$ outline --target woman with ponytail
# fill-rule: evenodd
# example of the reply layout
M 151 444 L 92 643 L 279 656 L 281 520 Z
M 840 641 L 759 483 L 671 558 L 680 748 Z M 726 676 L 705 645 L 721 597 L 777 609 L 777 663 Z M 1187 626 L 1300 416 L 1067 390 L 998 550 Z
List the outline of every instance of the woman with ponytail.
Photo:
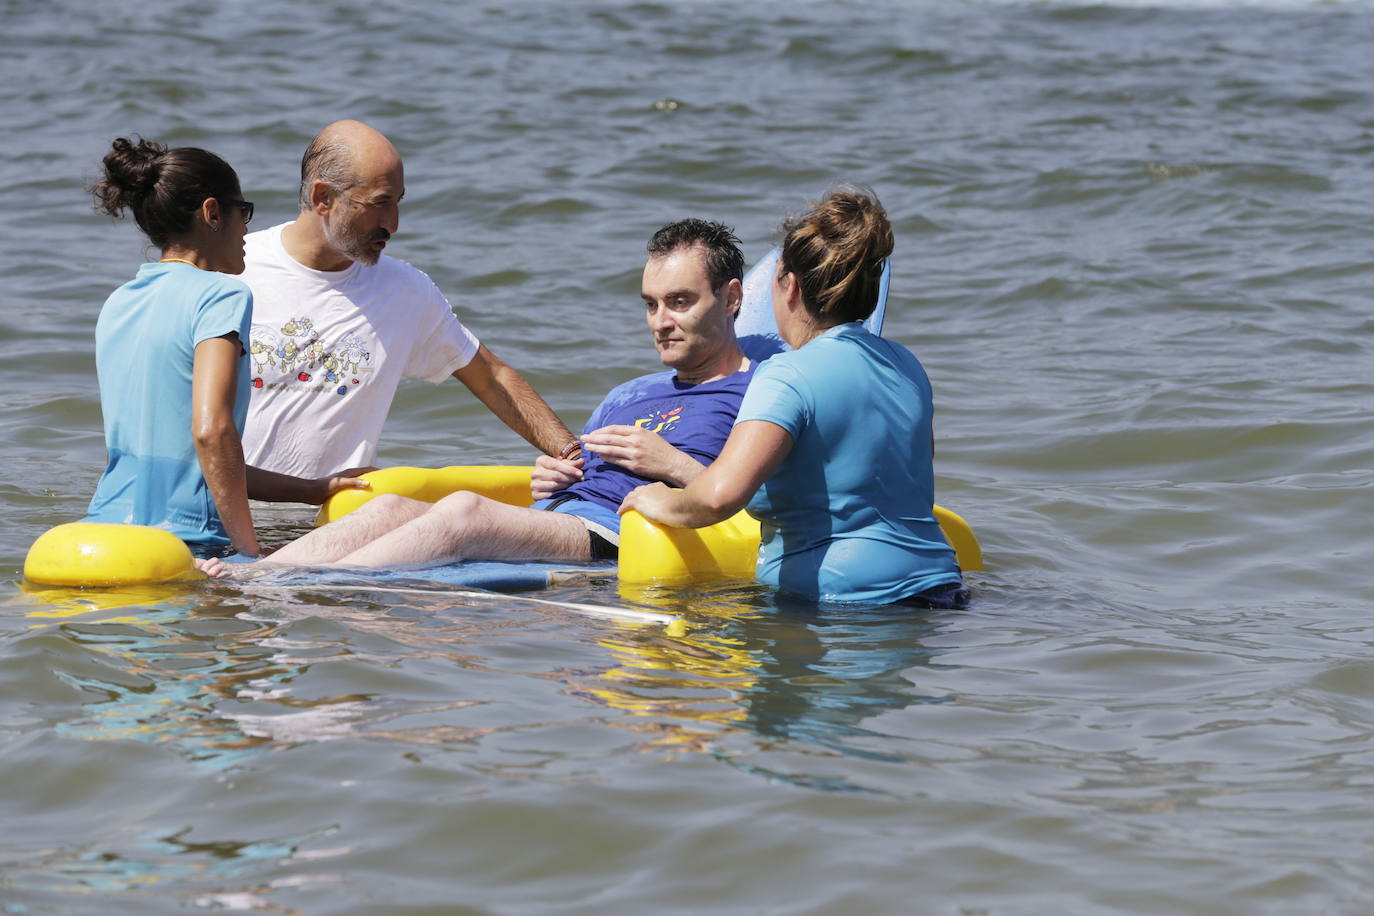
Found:
M 922 607 L 961 608 L 970 600 L 954 556 L 934 519 L 932 399 L 930 384 L 919 361 L 907 348 L 868 332 L 861 323 L 875 310 L 884 262 L 894 248 L 891 226 L 882 207 L 870 190 L 841 186 L 807 212 L 787 222 L 772 302 L 779 332 L 792 349 L 760 364 L 720 457 L 682 491 L 654 483 L 631 492 L 620 512 L 635 509 L 654 521 L 677 527 L 700 527 L 724 520 L 745 506 L 762 524 L 763 536 L 757 573 L 761 581 L 811 600 L 883 603 L 903 600 Z
M 244 270 L 244 238 L 254 205 L 243 198 L 236 172 L 219 156 L 196 147 L 168 148 L 153 141 L 118 138 L 103 159 L 103 174 L 91 188 L 98 210 L 116 218 L 128 211 L 160 255 L 156 262 L 143 264 L 134 279 L 112 292 L 102 308 L 96 327 L 96 356 L 108 457 L 85 521 L 149 525 L 172 531 L 202 558 L 238 552 L 252 556 L 261 554 L 248 503 L 250 488 L 256 498 L 320 503 L 336 488 L 367 485 L 346 476 L 307 481 L 245 467 L 241 439 L 248 403 L 250 378 L 247 349 L 253 301 L 247 285 L 232 276 Z

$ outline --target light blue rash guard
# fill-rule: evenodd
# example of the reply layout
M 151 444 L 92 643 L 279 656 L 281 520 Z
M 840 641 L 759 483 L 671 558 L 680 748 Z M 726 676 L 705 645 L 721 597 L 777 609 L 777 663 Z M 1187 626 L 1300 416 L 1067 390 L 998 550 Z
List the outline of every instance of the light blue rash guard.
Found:
M 250 338 L 252 296 L 244 282 L 224 274 L 200 270 L 188 264 L 172 262 L 143 264 L 134 279 L 112 293 L 101 310 L 96 329 L 96 357 L 108 458 L 108 462 L 91 502 L 86 521 L 147 525 L 167 529 L 194 547 L 216 549 L 230 543 L 201 470 L 192 439 L 192 381 L 195 347 L 202 341 L 235 333 L 241 345 Z M 233 419 L 241 436 L 248 406 L 250 377 L 247 350 L 241 350 Z
M 760 365 L 742 403 L 736 422 L 766 420 L 789 432 L 794 442 L 789 455 L 749 502 L 748 511 L 763 524 L 757 576 L 761 581 L 813 600 L 883 603 L 899 600 L 943 584 L 962 581 L 953 550 L 947 544 L 933 516 L 932 401 L 930 383 L 918 359 L 905 347 L 870 333 L 857 322 L 833 327 L 798 350 L 776 354 Z

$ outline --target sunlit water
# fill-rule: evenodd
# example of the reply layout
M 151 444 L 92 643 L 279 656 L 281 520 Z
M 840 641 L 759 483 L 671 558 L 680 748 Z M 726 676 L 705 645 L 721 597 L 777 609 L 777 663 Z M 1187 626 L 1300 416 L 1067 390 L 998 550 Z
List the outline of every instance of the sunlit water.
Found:
M 1374 9 L 1359 3 L 1125 5 L 900 3 L 122 4 L 1 2 L 0 277 L 1 416 L 0 913 L 242 911 L 289 913 L 1361 913 L 1374 893 L 1371 522 L 1374 505 L 1374 169 Z M 100 302 L 146 254 L 134 227 L 95 216 L 83 191 L 111 137 L 132 132 L 216 150 L 236 166 L 265 226 L 291 216 L 299 154 L 315 129 L 338 116 L 362 117 L 390 134 L 406 156 L 408 196 L 394 252 L 431 273 L 467 323 L 577 427 L 608 387 L 656 366 L 636 297 L 644 242 L 657 225 L 687 214 L 727 220 L 761 257 L 781 217 L 844 178 L 876 187 L 899 233 L 887 332 L 919 353 L 936 387 L 938 500 L 971 520 L 988 556 L 971 611 L 791 608 L 755 585 L 623 596 L 606 574 L 527 597 L 678 613 L 694 624 L 687 637 L 586 618 L 516 596 L 215 586 L 105 596 L 33 595 L 18 588 L 24 551 L 47 526 L 80 517 L 104 460 L 91 337 Z M 528 463 L 529 449 L 452 383 L 403 389 L 381 453 L 385 464 Z M 266 520 L 270 537 L 296 530 L 309 511 L 282 509 Z

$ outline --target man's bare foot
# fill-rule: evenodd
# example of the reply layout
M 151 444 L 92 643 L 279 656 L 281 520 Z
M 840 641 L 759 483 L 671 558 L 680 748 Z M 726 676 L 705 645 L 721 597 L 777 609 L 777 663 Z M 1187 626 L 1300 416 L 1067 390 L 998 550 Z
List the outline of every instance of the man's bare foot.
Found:
M 205 559 L 193 558 L 193 562 L 196 568 L 203 572 L 212 579 L 229 578 L 231 574 L 227 564 L 220 558 L 211 558 Z
M 194 566 L 212 579 L 225 579 L 239 581 L 251 580 L 270 575 L 275 571 L 287 568 L 285 564 L 275 563 L 271 559 L 261 558 L 245 561 L 227 562 L 221 558 L 199 559 L 193 558 Z

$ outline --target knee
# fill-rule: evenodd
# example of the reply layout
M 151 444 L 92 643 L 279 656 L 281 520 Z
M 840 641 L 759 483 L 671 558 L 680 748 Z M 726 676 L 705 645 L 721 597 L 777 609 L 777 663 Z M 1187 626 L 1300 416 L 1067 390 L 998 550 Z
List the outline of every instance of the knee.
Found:
M 441 519 L 448 530 L 470 534 L 486 531 L 499 524 L 498 516 L 501 510 L 507 508 L 504 504 L 471 491 L 458 491 L 444 497 L 435 504 L 430 514 Z
M 482 512 L 488 499 L 470 491 L 460 490 L 445 496 L 435 503 L 431 512 L 437 513 L 450 518 L 462 520 L 473 518 Z
M 363 508 L 381 512 L 392 512 L 401 507 L 406 506 L 417 501 L 392 493 L 382 493 L 373 497 Z
M 423 512 L 428 504 L 395 494 L 381 493 L 369 500 L 351 514 L 357 516 L 358 521 L 371 520 L 402 520 L 411 518 Z

